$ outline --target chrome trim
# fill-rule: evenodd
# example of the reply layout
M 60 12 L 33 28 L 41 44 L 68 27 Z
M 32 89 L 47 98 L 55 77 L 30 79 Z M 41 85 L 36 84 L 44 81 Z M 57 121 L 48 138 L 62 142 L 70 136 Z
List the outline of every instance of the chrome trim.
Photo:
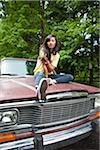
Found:
M 97 94 L 89 94 L 90 99 L 91 98 L 95 98 L 95 107 L 100 107 L 100 93 L 95 93 Z
M 83 124 L 77 127 L 75 127 L 71 129 L 66 130 L 52 133 L 46 134 L 43 135 L 43 144 L 44 146 L 47 145 L 59 142 L 65 140 L 70 139 L 74 137 L 76 137 L 80 135 L 83 135 L 83 137 L 85 133 L 89 133 L 92 129 L 92 127 L 90 123 L 90 122 Z M 29 149 L 34 149 L 34 138 L 30 138 L 26 139 L 15 141 L 4 143 L 0 144 L 0 150 L 5 150 L 18 149 L 22 150 Z M 41 129 L 40 133 L 42 134 L 43 129 L 42 131 Z
M 51 144 L 65 140 L 70 139 L 74 137 L 76 137 L 80 135 L 82 135 L 91 131 L 92 129 L 92 125 L 91 127 L 90 123 L 87 123 L 78 127 L 73 127 L 75 128 L 63 131 L 60 131 L 56 133 L 54 133 L 43 135 L 43 139 L 44 143 L 42 144 L 46 145 Z
M 20 132 L 24 131 L 24 132 L 28 131 L 32 131 L 32 125 L 30 124 L 23 124 L 19 125 L 15 125 L 11 126 L 0 127 L 0 133 L 7 132 L 8 132 L 16 131 L 17 134 L 17 130 L 19 132 L 20 130 Z
M 34 146 L 33 142 L 34 138 L 29 138 L 25 139 L 16 141 L 9 142 L 1 144 L 0 145 L 0 150 L 6 150 L 17 149 L 17 148 L 21 150 L 26 149 L 33 149 L 34 147 Z
M 12 108 L 16 107 L 14 108 L 18 107 L 31 106 L 37 106 L 46 105 L 50 103 L 50 104 L 53 103 L 54 104 L 54 102 L 40 103 L 38 103 L 34 100 L 30 100 L 28 101 L 20 102 L 16 102 L 10 103 L 0 104 L 0 109 L 9 108 L 14 107 Z M 73 99 L 75 100 L 72 99 L 68 101 L 67 100 L 68 104 L 71 103 L 71 104 L 76 102 L 80 102 L 80 99 Z M 87 98 L 86 96 L 86 99 L 82 98 L 82 103 L 84 101 L 88 101 L 90 98 L 91 97 Z M 55 103 L 61 103 L 61 101 L 56 101 Z M 66 101 L 65 99 L 63 102 Z
M 89 101 L 91 99 L 88 97 L 85 98 L 81 97 L 83 98 L 80 97 L 79 99 L 75 98 L 77 99 L 72 99 L 68 100 L 70 99 L 63 100 L 63 104 L 67 102 L 67 104 L 73 104 L 77 102 L 78 104 L 78 102 L 82 102 Z M 46 103 L 41 103 L 44 105 L 52 104 L 55 105 L 58 103 L 62 103 L 62 101 L 58 101 L 52 102 L 54 101 L 50 102 L 50 101 Z
M 93 94 L 89 94 L 88 97 L 89 97 L 92 98 L 90 97 L 95 98 L 99 98 L 100 100 L 100 93 L 97 93 Z
M 41 128 L 40 129 L 38 128 L 35 128 L 39 130 L 36 130 L 36 133 L 40 133 L 39 134 L 43 132 L 51 131 L 57 129 L 58 129 L 58 130 L 62 128 L 69 127 L 69 129 L 63 129 L 65 130 L 69 131 L 67 132 L 77 129 L 75 128 L 80 128 L 80 126 L 85 126 L 87 124 L 91 125 L 91 121 L 87 122 L 84 123 L 80 125 L 80 123 L 84 122 L 86 119 L 87 118 L 80 120 L 77 121 L 77 120 L 73 122 L 69 123 L 64 123 L 60 125 L 52 127 L 54 126 L 51 127 Z M 77 125 L 78 123 L 78 126 L 70 128 L 70 126 L 75 125 Z M 60 132 L 59 130 L 58 132 Z M 63 130 L 62 129 L 62 131 L 63 131 Z
M 34 125 L 34 127 L 49 127 L 54 125 L 58 126 L 56 125 L 61 125 L 62 124 L 71 122 L 75 121 L 74 123 L 75 123 L 77 119 L 78 120 L 80 121 L 79 122 L 85 119 L 83 119 L 84 117 L 88 118 L 89 114 L 85 114 L 85 115 L 77 117 L 70 119 L 60 121 L 48 123 L 44 124 Z M 82 119 L 80 120 L 78 119 Z M 68 125 L 69 125 L 69 124 L 68 123 Z
M 100 91 L 99 93 L 91 94 L 88 95 L 100 96 Z
M 88 96 L 88 93 L 86 92 L 82 92 L 78 91 L 80 92 L 76 92 L 72 91 L 74 92 L 66 92 L 54 94 L 48 95 L 46 96 L 47 100 L 57 98 L 55 99 L 66 98 L 72 98 L 77 97 Z
M 16 107 L 14 108 L 19 107 L 20 107 L 24 106 L 22 107 L 27 106 L 38 106 L 42 104 L 38 103 L 34 100 L 32 101 L 31 99 L 31 101 L 17 102 L 10 103 L 0 104 L 0 109 L 9 108 L 14 107 L 12 108 Z

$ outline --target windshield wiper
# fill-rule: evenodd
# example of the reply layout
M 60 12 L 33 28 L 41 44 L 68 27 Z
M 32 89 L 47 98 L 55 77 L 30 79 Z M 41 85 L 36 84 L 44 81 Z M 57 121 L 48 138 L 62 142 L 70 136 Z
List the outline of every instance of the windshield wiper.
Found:
M 6 73 L 5 74 L 1 74 L 1 75 L 5 75 L 14 76 L 18 76 L 18 74 L 14 74 Z

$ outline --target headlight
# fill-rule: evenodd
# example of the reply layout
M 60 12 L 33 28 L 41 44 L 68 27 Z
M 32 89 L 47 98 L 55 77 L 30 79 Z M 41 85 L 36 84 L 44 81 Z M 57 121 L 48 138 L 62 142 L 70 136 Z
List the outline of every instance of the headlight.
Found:
M 18 110 L 16 109 L 12 110 L 8 110 L 0 112 L 0 126 L 13 125 L 17 123 L 18 117 Z

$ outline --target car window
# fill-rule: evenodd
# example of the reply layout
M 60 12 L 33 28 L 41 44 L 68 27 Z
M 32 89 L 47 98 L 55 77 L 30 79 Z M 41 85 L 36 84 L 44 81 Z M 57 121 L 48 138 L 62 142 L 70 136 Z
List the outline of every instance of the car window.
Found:
M 1 74 L 4 75 L 32 75 L 33 73 L 33 71 L 35 67 L 36 62 L 35 61 L 21 60 L 11 59 L 7 59 L 9 60 L 3 60 L 1 64 Z

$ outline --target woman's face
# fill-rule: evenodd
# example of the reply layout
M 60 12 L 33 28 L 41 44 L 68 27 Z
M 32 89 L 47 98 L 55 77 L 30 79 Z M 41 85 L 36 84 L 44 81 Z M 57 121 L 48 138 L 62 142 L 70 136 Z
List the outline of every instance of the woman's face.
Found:
M 56 42 L 56 41 L 55 37 L 51 37 L 49 41 L 47 43 L 48 48 L 51 49 L 55 48 Z

